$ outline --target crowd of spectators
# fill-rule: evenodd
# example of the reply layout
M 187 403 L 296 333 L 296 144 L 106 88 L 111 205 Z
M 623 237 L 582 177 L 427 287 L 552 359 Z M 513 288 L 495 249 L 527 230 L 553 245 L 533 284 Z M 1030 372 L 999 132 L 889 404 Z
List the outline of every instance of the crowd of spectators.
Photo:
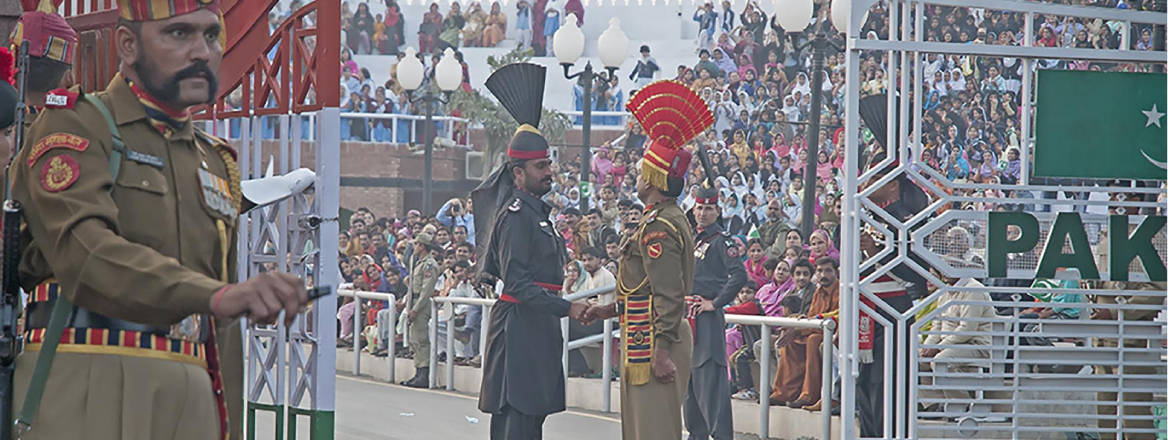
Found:
M 459 2 L 450 2 L 444 13 L 437 2 L 431 4 L 422 16 L 408 18 L 418 22 L 417 39 L 405 35 L 406 19 L 397 0 L 384 0 L 386 12 L 373 14 L 370 10 L 368 2 L 357 3 L 354 10 L 349 1 L 342 2 L 342 41 L 346 48 L 358 55 L 397 55 L 402 47 L 415 42 L 420 53 L 441 53 L 445 48 L 476 47 L 495 47 L 508 36 L 508 17 L 499 1 L 490 2 L 489 7 L 478 1 L 468 2 L 465 10 Z M 547 41 L 559 26 L 561 14 L 545 0 L 537 1 L 534 5 L 526 0 L 521 0 L 515 5 L 516 22 L 512 24 L 516 39 L 522 45 L 533 48 L 542 56 Z M 578 17 L 583 18 L 583 7 L 579 0 L 571 0 L 565 6 L 566 11 L 579 12 Z

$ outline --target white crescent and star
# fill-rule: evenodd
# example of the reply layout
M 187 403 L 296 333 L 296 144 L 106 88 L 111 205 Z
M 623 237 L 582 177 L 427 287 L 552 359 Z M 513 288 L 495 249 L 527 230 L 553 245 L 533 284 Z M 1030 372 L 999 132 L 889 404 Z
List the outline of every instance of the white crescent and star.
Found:
M 1165 115 L 1165 113 L 1158 111 L 1158 104 L 1154 104 L 1150 110 L 1140 110 L 1147 119 L 1145 127 L 1151 127 L 1153 124 L 1159 128 L 1164 128 L 1161 124 L 1161 120 Z M 1151 157 L 1141 148 L 1141 153 L 1145 159 L 1157 167 L 1163 169 L 1168 169 L 1168 162 L 1164 161 L 1157 161 Z

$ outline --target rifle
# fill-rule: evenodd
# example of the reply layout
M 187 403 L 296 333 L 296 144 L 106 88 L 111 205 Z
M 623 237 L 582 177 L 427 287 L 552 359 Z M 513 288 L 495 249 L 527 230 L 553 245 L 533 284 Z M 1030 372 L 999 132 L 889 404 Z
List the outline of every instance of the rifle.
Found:
M 16 358 L 20 348 L 20 342 L 18 330 L 18 319 L 21 312 L 20 303 L 20 287 L 18 277 L 18 271 L 20 256 L 20 229 L 22 210 L 20 203 L 13 199 L 11 186 L 5 177 L 5 200 L 3 206 L 3 233 L 2 262 L 0 268 L 0 282 L 2 286 L 0 293 L 0 440 L 10 440 L 13 436 L 13 377 Z M 5 167 L 6 177 L 11 165 L 11 158 L 16 157 L 24 142 L 24 129 L 26 113 L 26 89 L 29 53 L 29 42 L 23 41 L 20 46 L 17 61 L 18 70 L 17 83 L 18 98 L 14 124 L 14 135 L 13 151 Z

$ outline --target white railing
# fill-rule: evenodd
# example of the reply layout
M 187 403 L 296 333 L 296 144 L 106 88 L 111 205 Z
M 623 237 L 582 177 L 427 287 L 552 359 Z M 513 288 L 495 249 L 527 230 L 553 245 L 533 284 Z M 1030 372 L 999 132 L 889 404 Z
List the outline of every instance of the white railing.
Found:
M 821 406 L 823 439 L 831 439 L 831 422 L 832 368 L 835 358 L 833 354 L 833 342 L 836 323 L 833 319 L 800 319 L 781 317 L 727 314 L 725 318 L 727 323 L 761 327 L 762 352 L 756 355 L 760 368 L 759 392 L 760 418 L 760 438 L 769 438 L 769 414 L 771 343 L 771 327 L 781 327 L 791 329 L 821 329 L 824 333 L 822 351 L 821 394 Z
M 388 325 L 391 330 L 391 340 L 387 341 L 388 377 L 394 378 L 395 370 L 396 338 L 392 336 L 395 332 L 397 316 L 395 295 L 390 294 L 340 289 L 337 294 L 342 297 L 351 297 L 355 303 L 355 309 L 353 317 L 353 342 L 354 364 L 354 375 L 360 375 L 361 361 L 361 337 L 362 329 L 361 320 L 364 316 L 362 309 L 363 300 L 386 301 L 389 318 Z
M 760 437 L 769 438 L 771 355 L 770 339 L 772 327 L 796 329 L 822 329 L 824 333 L 822 352 L 822 420 L 823 438 L 830 438 L 831 428 L 831 403 L 834 356 L 832 346 L 836 324 L 833 319 L 802 319 L 726 314 L 726 323 L 761 327 L 762 352 L 756 357 L 760 365 L 759 396 Z M 601 341 L 603 348 L 601 391 L 603 398 L 603 410 L 611 413 L 611 364 L 612 348 L 615 338 L 619 338 L 619 330 L 612 329 L 616 318 L 603 320 L 604 330 L 599 334 L 573 340 L 568 338 L 569 318 L 563 318 L 561 322 L 563 342 L 562 359 L 565 381 L 568 370 L 568 352 Z M 430 341 L 430 388 L 436 388 L 437 346 L 437 310 L 439 303 L 451 308 L 456 304 L 484 306 L 480 337 L 480 353 L 486 346 L 486 337 L 489 331 L 490 311 L 497 300 L 480 298 L 450 297 L 433 297 L 431 302 Z M 445 386 L 447 390 L 454 390 L 453 338 L 452 321 L 448 318 L 445 342 L 446 354 Z M 614 292 L 615 287 L 603 287 L 566 295 L 564 299 L 571 302 Z
M 413 115 L 389 113 L 369 113 L 341 112 L 342 122 L 354 119 L 364 119 L 368 121 L 389 121 L 390 143 L 397 143 L 398 121 L 410 121 L 409 133 L 407 137 L 412 143 L 415 139 L 419 143 L 423 142 L 423 138 L 414 134 L 422 134 L 419 130 L 419 124 L 424 124 L 426 119 L 425 115 Z M 472 125 L 468 119 L 450 116 L 433 115 L 432 120 L 435 124 L 440 122 L 445 123 L 441 130 L 436 130 L 435 145 L 441 143 L 443 139 L 453 140 L 455 146 L 469 148 L 469 130 Z M 373 127 L 367 127 L 369 142 L 376 142 L 373 138 Z M 459 132 L 454 132 L 457 125 Z
M 447 391 L 454 391 L 454 332 L 454 318 L 453 307 L 457 304 L 476 306 L 483 306 L 483 311 L 480 321 L 479 349 L 480 353 L 485 349 L 487 337 L 490 327 L 490 311 L 497 300 L 491 299 L 467 297 L 448 297 L 432 297 L 429 327 L 430 346 L 429 384 L 430 388 L 436 388 L 437 341 L 438 304 L 444 304 L 448 311 L 446 325 L 445 351 L 446 355 L 445 382 Z
M 628 122 L 628 118 L 631 114 L 624 111 L 597 111 L 595 110 L 591 112 L 591 124 L 592 128 L 624 128 Z M 577 110 L 571 110 L 562 112 L 570 118 L 573 128 L 578 129 L 582 128 L 582 123 L 583 111 Z
M 1022 287 L 968 287 L 952 288 L 964 292 L 991 292 L 1012 293 L 1012 300 L 957 300 L 934 297 L 918 303 L 917 309 L 933 301 L 946 301 L 911 325 L 907 360 L 910 376 L 908 418 L 913 421 L 908 432 L 910 438 L 993 436 L 1013 432 L 1031 436 L 1040 433 L 1099 433 L 1102 437 L 1130 435 L 1155 437 L 1155 409 L 1164 405 L 1163 395 L 1168 384 L 1163 368 L 1168 352 L 1165 348 L 1164 290 L 1045 289 Z M 1078 318 L 1021 316 L 1020 308 L 1055 307 L 1078 311 Z M 1029 301 L 1027 293 L 1040 292 L 1083 295 L 1083 301 L 1059 303 Z M 1003 313 L 971 313 L 969 318 L 945 313 L 957 307 L 976 309 L 1007 308 Z M 929 336 L 978 338 L 960 342 L 923 342 L 920 337 Z M 1115 303 L 1085 302 L 1089 298 L 1115 297 Z M 920 356 L 921 348 L 941 351 L 929 358 Z M 1110 312 L 1109 320 L 1091 313 Z M 933 326 L 926 331 L 922 326 L 931 320 Z M 927 407 L 918 412 L 917 404 Z

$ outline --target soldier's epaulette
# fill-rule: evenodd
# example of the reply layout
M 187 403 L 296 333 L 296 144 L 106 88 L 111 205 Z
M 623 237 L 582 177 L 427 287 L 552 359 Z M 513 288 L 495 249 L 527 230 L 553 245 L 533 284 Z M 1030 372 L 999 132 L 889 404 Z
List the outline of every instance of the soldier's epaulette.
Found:
M 507 207 L 507 211 L 512 212 L 519 212 L 522 205 L 522 201 L 519 197 L 515 197 Z
M 675 234 L 679 234 L 678 228 L 669 221 L 663 218 L 657 216 L 655 212 L 647 216 L 644 221 L 645 225 L 651 224 L 655 222 L 661 222 L 672 230 Z
M 80 95 L 80 91 L 73 91 L 63 88 L 59 88 L 47 92 L 45 96 L 44 103 L 44 108 L 63 109 L 69 109 L 74 108 Z
M 220 149 L 229 153 L 234 160 L 238 160 L 238 153 L 227 140 L 210 134 L 196 127 L 194 133 L 216 149 Z

